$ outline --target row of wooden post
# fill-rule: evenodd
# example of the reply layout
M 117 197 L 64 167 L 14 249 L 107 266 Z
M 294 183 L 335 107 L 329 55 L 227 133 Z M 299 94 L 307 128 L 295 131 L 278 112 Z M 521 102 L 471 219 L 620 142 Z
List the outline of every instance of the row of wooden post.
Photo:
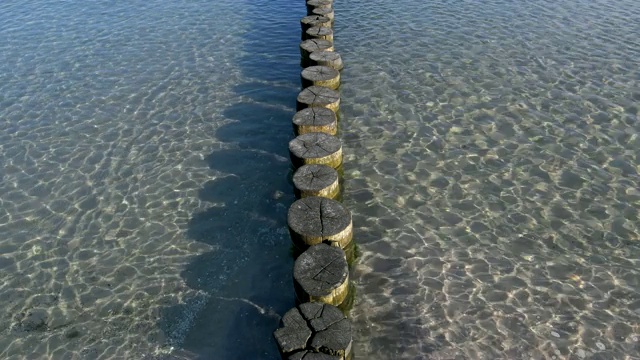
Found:
M 352 357 L 352 343 L 351 322 L 346 316 L 353 302 L 354 291 L 349 280 L 349 267 L 356 257 L 351 212 L 341 203 L 342 145 L 337 135 L 340 103 L 340 72 L 343 67 L 342 59 L 333 47 L 333 25 L 334 17 L 333 0 L 307 0 L 307 16 L 301 19 L 302 39 L 300 46 L 302 71 L 301 76 L 302 90 L 297 97 L 297 111 L 292 121 L 296 137 L 289 144 L 290 155 L 295 171 L 293 178 L 294 190 L 298 200 L 291 205 L 288 214 L 288 224 L 296 258 L 293 271 L 294 286 L 298 305 L 287 312 L 282 319 L 282 325 L 274 333 L 283 359 L 300 360 L 346 360 Z

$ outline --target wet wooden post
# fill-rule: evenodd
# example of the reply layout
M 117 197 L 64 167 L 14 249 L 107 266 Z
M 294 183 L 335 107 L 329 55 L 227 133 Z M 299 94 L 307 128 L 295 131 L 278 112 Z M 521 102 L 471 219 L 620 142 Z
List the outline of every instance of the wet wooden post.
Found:
M 323 353 L 318 353 L 307 350 L 303 350 L 305 351 L 300 351 L 293 354 L 288 357 L 287 360 L 340 360 L 341 358 L 337 356 L 328 355 Z
M 310 39 L 302 41 L 300 44 L 301 60 L 301 65 L 304 67 L 308 66 L 310 61 L 309 57 L 311 53 L 318 51 L 334 51 L 333 42 L 327 40 L 319 39 Z
M 297 110 L 299 111 L 308 107 L 324 107 L 333 111 L 337 114 L 339 110 L 340 102 L 340 94 L 336 91 L 325 87 L 317 86 L 310 86 L 301 91 L 297 97 Z
M 319 26 L 332 27 L 331 19 L 323 16 L 317 15 L 309 15 L 302 18 L 300 22 L 301 22 L 301 27 L 303 34 L 307 30 L 312 27 Z
M 317 7 L 313 9 L 312 10 L 312 14 L 310 15 L 316 15 L 323 16 L 330 19 L 330 22 L 333 26 L 334 20 L 334 11 L 332 7 Z
M 313 14 L 313 10 L 317 8 L 333 8 L 333 0 L 310 0 L 306 2 L 307 13 L 308 15 L 312 15 Z
M 320 303 L 308 302 L 291 309 L 282 318 L 282 326 L 275 331 L 274 335 L 283 359 L 326 360 L 332 359 L 347 360 L 352 359 L 352 332 L 351 323 L 339 309 L 331 305 Z M 326 355 L 330 357 L 317 356 L 311 357 L 303 355 L 310 353 Z
M 295 134 L 299 135 L 312 132 L 322 132 L 331 135 L 336 135 L 338 127 L 338 122 L 337 115 L 330 109 L 322 107 L 308 107 L 297 112 L 294 116 L 292 121 Z
M 293 177 L 293 181 L 295 188 L 296 197 L 300 198 L 312 196 L 325 197 L 325 198 L 334 199 L 338 196 L 340 191 L 339 182 L 339 176 L 337 170 L 325 165 L 312 164 L 310 165 L 304 165 L 296 170 Z
M 303 35 L 303 40 L 312 39 L 320 39 L 329 41 L 333 42 L 333 30 L 328 27 L 321 27 L 315 26 L 317 27 L 312 27 L 307 30 Z
M 290 207 L 287 219 L 296 258 L 293 274 L 294 287 L 298 301 L 303 303 L 288 311 L 282 319 L 282 326 L 273 333 L 283 359 L 296 360 L 352 360 L 352 343 L 351 324 L 344 314 L 354 302 L 355 287 L 349 282 L 349 265 L 356 256 L 351 212 L 335 199 L 340 196 L 340 174 L 343 157 L 341 141 L 336 137 L 340 95 L 336 90 L 340 85 L 340 70 L 344 67 L 340 55 L 333 52 L 333 0 L 308 0 L 306 4 L 308 16 L 301 19 L 302 40 L 300 44 L 301 64 L 304 68 L 300 74 L 303 89 L 297 96 L 297 111 L 292 121 L 296 138 L 289 142 L 290 159 L 296 168 L 293 180 L 297 200 Z
M 319 65 L 331 67 L 337 70 L 342 70 L 344 66 L 343 65 L 342 59 L 339 53 L 332 51 L 316 51 L 309 54 L 309 60 L 308 65 L 310 66 Z
M 306 88 L 310 86 L 319 86 L 328 88 L 336 91 L 340 85 L 340 73 L 338 70 L 325 66 L 310 66 L 302 70 L 301 75 L 302 88 Z
M 297 167 L 308 164 L 320 164 L 329 166 L 333 168 L 338 168 L 342 163 L 343 158 L 341 142 L 337 137 L 323 133 L 307 133 L 298 136 L 289 142 L 289 147 L 290 155 L 293 165 Z
M 291 206 L 288 213 L 288 224 L 291 236 L 294 243 L 298 247 L 302 249 L 325 242 L 326 243 L 343 249 L 351 243 L 353 236 L 353 227 L 350 211 L 343 205 L 337 201 L 321 197 L 312 196 L 303 198 L 294 202 Z
M 349 278 L 349 269 L 345 254 L 342 249 L 324 244 L 319 244 L 310 247 L 297 258 L 294 265 L 294 288 L 296 289 L 297 297 L 300 302 L 321 302 L 332 305 L 339 306 L 347 298 Z

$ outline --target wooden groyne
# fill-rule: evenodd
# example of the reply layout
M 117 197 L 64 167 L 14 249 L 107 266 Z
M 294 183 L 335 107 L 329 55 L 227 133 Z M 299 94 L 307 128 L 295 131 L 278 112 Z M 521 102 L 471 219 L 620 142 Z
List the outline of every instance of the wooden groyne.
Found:
M 294 191 L 298 199 L 290 207 L 287 220 L 296 258 L 293 271 L 293 279 L 297 306 L 290 310 L 283 316 L 281 326 L 274 333 L 282 358 L 292 360 L 346 360 L 352 358 L 352 334 L 351 323 L 347 316 L 354 299 L 354 286 L 350 283 L 349 269 L 355 258 L 355 247 L 351 212 L 339 201 L 341 197 L 340 180 L 343 157 L 341 140 L 337 138 L 340 100 L 340 71 L 343 67 L 342 57 L 334 51 L 333 36 L 334 10 L 332 0 L 307 0 L 306 5 L 307 15 L 301 19 L 301 91 L 297 97 L 297 111 L 292 120 L 295 137 L 289 144 L 290 158 L 295 171 L 293 177 Z

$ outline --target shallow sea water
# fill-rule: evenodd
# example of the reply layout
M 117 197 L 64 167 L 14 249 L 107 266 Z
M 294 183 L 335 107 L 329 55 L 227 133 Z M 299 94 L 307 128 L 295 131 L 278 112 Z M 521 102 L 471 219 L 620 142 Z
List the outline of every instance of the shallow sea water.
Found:
M 358 291 L 353 312 L 356 358 L 366 359 L 639 359 L 640 355 L 640 253 L 638 217 L 640 206 L 640 71 L 640 12 L 634 1 L 492 1 L 432 2 L 336 1 L 336 49 L 344 58 L 341 135 L 345 153 L 345 202 L 354 214 L 355 235 L 362 255 L 352 273 Z M 0 306 L 0 359 L 278 359 L 272 335 L 281 315 L 294 304 L 286 213 L 292 198 L 287 147 L 299 84 L 298 21 L 305 11 L 301 1 L 146 1 L 78 3 L 39 0 L 30 2 L 3 1 L 0 6 Z
M 288 1 L 96 1 L 89 3 L 40 0 L 27 2 L 10 0 L 0 2 L 0 247 L 0 359 L 84 359 L 203 358 L 218 359 L 277 358 L 277 349 L 271 335 L 281 315 L 293 304 L 286 210 L 294 198 L 287 177 L 290 168 L 287 150 L 299 81 L 297 20 L 304 15 L 304 7 L 291 5 Z M 277 19 L 266 18 L 256 8 L 278 11 Z M 268 47 L 263 34 L 272 32 Z
M 345 160 L 345 203 L 354 213 L 354 233 L 362 253 L 353 275 L 358 292 L 354 311 L 355 355 L 365 359 L 640 359 L 640 74 L 640 9 L 635 1 L 406 1 L 336 1 L 335 49 L 343 55 L 342 111 Z

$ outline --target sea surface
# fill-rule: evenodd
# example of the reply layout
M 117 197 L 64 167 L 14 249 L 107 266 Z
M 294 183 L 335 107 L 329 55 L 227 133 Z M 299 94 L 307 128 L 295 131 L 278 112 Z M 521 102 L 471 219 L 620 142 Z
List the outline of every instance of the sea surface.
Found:
M 342 93 L 342 136 L 345 147 L 345 204 L 354 212 L 354 230 L 362 255 L 353 273 L 358 292 L 354 311 L 355 355 L 370 359 L 640 359 L 640 8 L 636 0 L 591 1 L 432 1 L 336 0 L 336 48 L 344 58 Z
M 303 5 L 286 1 L 177 0 L 81 1 L 0 1 L 0 313 L 0 359 L 270 359 L 279 356 L 271 332 L 278 326 L 279 316 L 294 304 L 291 276 L 292 261 L 285 215 L 294 197 L 288 177 L 290 169 L 287 147 L 299 84 L 298 19 L 306 13 Z M 279 14 L 266 16 L 260 9 L 276 8 Z
M 482 1 L 336 0 L 335 48 L 344 58 L 340 136 L 345 149 L 345 203 L 353 213 L 355 236 L 361 255 L 351 273 L 358 293 L 352 315 L 356 359 L 640 359 L 640 6 L 633 0 L 585 1 Z M 293 198 L 287 147 L 299 87 L 299 18 L 305 15 L 304 0 L 26 1 L 0 1 L 0 310 L 0 359 L 279 359 L 272 335 L 283 313 L 293 305 L 292 264 L 285 214 Z

